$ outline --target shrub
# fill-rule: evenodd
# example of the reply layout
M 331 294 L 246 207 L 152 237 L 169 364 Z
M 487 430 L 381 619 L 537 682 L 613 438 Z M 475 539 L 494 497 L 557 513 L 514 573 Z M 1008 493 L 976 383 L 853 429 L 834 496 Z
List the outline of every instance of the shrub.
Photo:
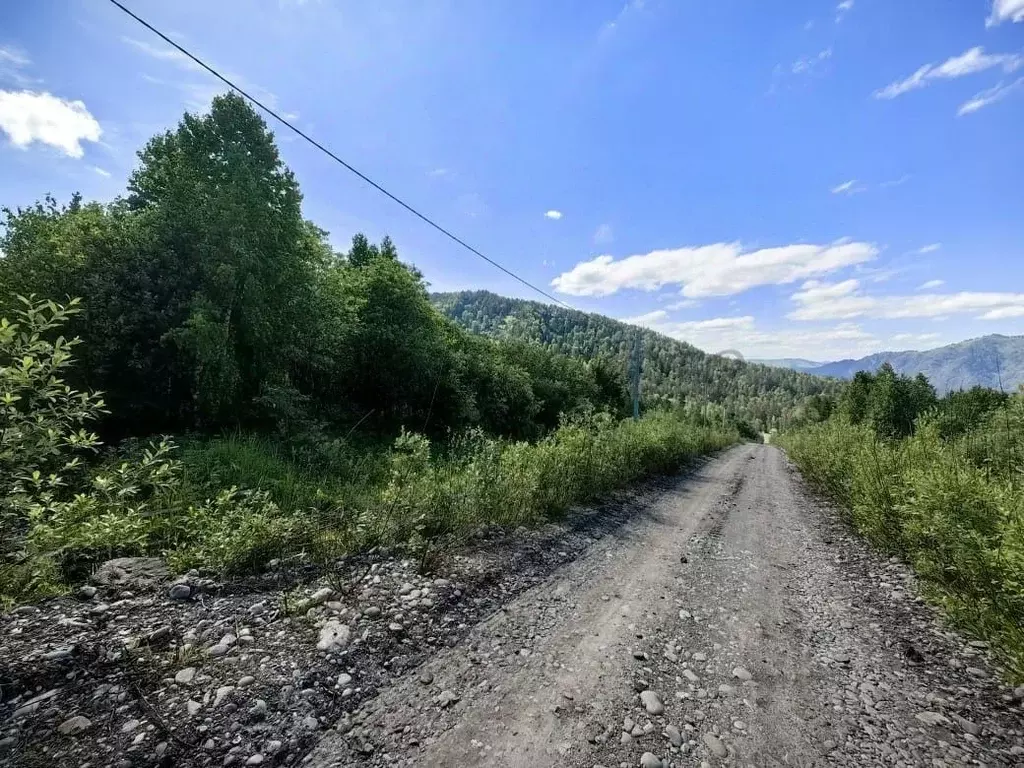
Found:
M 844 416 L 783 435 L 781 442 L 808 481 L 834 499 L 849 512 L 854 526 L 877 546 L 900 555 L 911 562 L 929 590 L 954 619 L 994 642 L 1002 651 L 1017 675 L 1024 676 L 1024 569 L 1024 493 L 1020 444 L 1024 398 L 1017 394 L 965 431 L 962 423 L 953 430 L 942 411 L 917 418 L 913 436 L 899 440 L 881 439 L 869 423 L 853 424 Z M 975 394 L 969 402 L 989 401 Z

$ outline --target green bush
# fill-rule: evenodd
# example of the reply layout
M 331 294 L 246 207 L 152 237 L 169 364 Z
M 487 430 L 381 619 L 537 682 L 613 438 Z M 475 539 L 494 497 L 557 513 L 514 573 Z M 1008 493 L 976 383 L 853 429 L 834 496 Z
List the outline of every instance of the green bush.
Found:
M 808 481 L 846 508 L 856 528 L 878 546 L 910 561 L 928 588 L 955 619 L 998 645 L 1019 677 L 1024 675 L 1024 520 L 1024 478 L 1020 444 L 1024 423 L 1024 395 L 1015 395 L 964 431 L 953 437 L 942 411 L 918 417 L 913 435 L 900 440 L 882 439 L 870 423 L 853 424 L 844 416 L 783 435 L 780 441 Z

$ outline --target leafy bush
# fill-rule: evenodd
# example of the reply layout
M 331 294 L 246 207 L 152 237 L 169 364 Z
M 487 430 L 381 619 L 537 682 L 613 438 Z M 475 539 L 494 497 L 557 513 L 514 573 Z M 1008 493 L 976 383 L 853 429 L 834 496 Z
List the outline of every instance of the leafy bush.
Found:
M 21 297 L 14 321 L 0 319 L 0 525 L 3 589 L 7 597 L 50 595 L 59 589 L 58 572 L 72 552 L 77 556 L 136 552 L 147 548 L 150 504 L 173 487 L 177 466 L 167 457 L 172 447 L 166 443 L 146 452 L 140 462 L 125 462 L 107 471 L 92 472 L 82 460 L 83 454 L 94 453 L 100 444 L 97 435 L 84 427 L 103 413 L 103 400 L 96 394 L 77 391 L 66 384 L 63 377 L 74 361 L 71 352 L 80 341 L 53 336 L 78 309 L 76 301 L 65 306 Z
M 917 418 L 913 435 L 899 440 L 879 438 L 874 424 L 852 424 L 845 415 L 783 435 L 781 442 L 806 478 L 849 511 L 853 525 L 876 545 L 906 558 L 954 618 L 995 643 L 1007 656 L 1018 676 L 1024 676 L 1024 567 L 1024 465 L 1020 442 L 1024 433 L 1024 393 L 1007 399 L 969 426 L 963 423 L 952 430 L 943 407 Z M 974 395 L 973 400 L 996 401 Z
M 308 540 L 303 534 L 304 522 L 299 516 L 283 513 L 271 499 L 268 491 L 240 491 L 236 487 L 221 491 L 214 499 L 190 506 L 179 521 L 183 543 L 169 555 L 171 565 L 181 570 L 196 567 L 212 568 L 228 575 L 263 570 L 270 559 L 299 551 Z

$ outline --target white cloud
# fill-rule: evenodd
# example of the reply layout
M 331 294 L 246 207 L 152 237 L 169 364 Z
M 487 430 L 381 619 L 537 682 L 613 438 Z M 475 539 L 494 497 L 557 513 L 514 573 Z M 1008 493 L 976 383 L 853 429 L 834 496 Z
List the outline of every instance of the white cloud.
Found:
M 650 291 L 669 285 L 679 285 L 685 298 L 734 295 L 760 285 L 784 284 L 832 272 L 840 268 L 873 260 L 879 252 L 873 244 L 840 240 L 829 245 L 797 244 L 745 252 L 739 243 L 718 243 L 704 246 L 657 250 L 616 260 L 613 256 L 603 255 L 576 265 L 553 281 L 552 286 L 563 293 L 578 296 L 606 296 L 628 288 Z
M 547 218 L 553 220 L 559 220 L 563 218 L 563 213 L 560 211 L 552 209 L 547 211 L 544 215 L 546 219 Z
M 1017 305 L 1010 305 L 990 310 L 986 314 L 982 316 L 982 319 L 994 320 L 1020 317 L 1024 317 L 1024 303 Z
M 948 59 L 940 65 L 926 64 L 905 79 L 893 83 L 873 93 L 876 99 L 891 99 L 915 89 L 923 87 L 938 79 L 953 79 L 984 71 L 991 68 L 1000 67 L 1007 73 L 1013 72 L 1024 63 L 1024 57 L 1018 54 L 985 54 L 981 45 L 968 50 L 962 54 Z
M 994 87 L 981 91 L 959 107 L 957 112 L 958 116 L 963 116 L 977 111 L 995 102 L 1000 100 L 1021 87 L 1024 83 L 1024 76 L 1006 86 L 1001 82 Z
M 40 82 L 37 78 L 29 77 L 23 70 L 32 64 L 27 54 L 19 48 L 11 46 L 0 46 L 0 84 L 11 84 L 16 87 L 24 89 Z
M 925 282 L 918 286 L 918 290 L 927 290 L 936 288 L 940 287 L 945 284 L 945 281 L 940 279 L 933 279 Z
M 188 109 L 199 111 L 206 110 L 214 97 L 231 89 L 210 75 L 210 80 L 203 82 L 171 82 L 143 73 L 142 78 L 155 84 L 173 87 L 183 92 L 186 96 L 185 103 Z M 190 58 L 176 49 L 163 43 L 155 44 L 125 36 L 120 39 L 136 50 L 153 59 L 169 63 L 187 72 L 207 72 Z M 224 77 L 231 81 L 268 107 L 275 110 L 285 119 L 291 121 L 298 119 L 298 114 L 282 110 L 277 95 L 271 91 L 250 81 L 242 75 L 221 69 Z
M 429 171 L 427 175 L 433 178 L 439 178 L 449 176 L 451 172 L 448 168 L 440 167 L 439 168 L 435 168 Z
M 611 243 L 614 239 L 614 235 L 612 227 L 608 223 L 603 223 L 598 227 L 593 236 L 593 243 L 599 245 Z
M 642 11 L 646 4 L 646 0 L 627 0 L 616 18 L 602 25 L 601 29 L 598 36 L 598 40 L 607 40 L 614 34 L 621 24 L 634 14 Z
M 802 327 L 767 330 L 759 329 L 753 316 L 722 317 L 695 321 L 673 321 L 663 309 L 623 321 L 639 325 L 714 353 L 730 349 L 739 349 L 746 357 L 767 358 L 796 356 L 820 359 L 838 359 L 844 357 L 858 357 L 881 349 L 882 341 L 856 324 L 846 323 L 812 329 Z
M 692 299 L 682 299 L 684 300 L 677 301 L 670 304 L 666 305 L 665 309 L 670 311 L 694 308 L 701 305 L 699 301 Z
M 194 71 L 206 71 L 193 60 L 178 50 L 164 43 L 154 44 L 123 35 L 121 41 L 152 58 L 171 63 L 182 69 Z
M 92 170 L 99 175 L 103 177 L 107 178 L 111 177 L 111 173 L 103 168 L 96 166 L 92 166 Z
M 19 68 L 29 65 L 31 62 L 27 55 L 19 49 L 11 46 L 0 46 L 0 62 Z
M 791 319 L 810 321 L 849 319 L 860 317 L 892 319 L 907 318 L 937 318 L 957 314 L 967 314 L 979 319 L 998 319 L 1024 315 L 1024 293 L 994 292 L 962 292 L 946 294 L 933 293 L 912 295 L 869 296 L 862 292 L 856 279 L 834 284 L 827 284 L 815 281 L 806 282 L 791 298 L 800 306 L 786 316 Z
M 857 179 L 851 179 L 835 186 L 830 190 L 832 194 L 841 194 L 852 195 L 865 190 L 866 188 L 862 185 L 858 185 Z
M 917 253 L 922 255 L 935 252 L 941 249 L 941 243 L 932 243 L 923 246 L 918 249 Z
M 843 0 L 836 6 L 836 23 L 841 22 L 845 16 L 854 6 L 854 0 Z
M 802 57 L 796 61 L 791 66 L 791 71 L 794 75 L 811 74 L 815 72 L 818 66 L 832 56 L 832 48 L 829 47 L 810 57 Z
M 1005 21 L 1018 22 L 1024 22 L 1024 0 L 993 0 L 991 12 L 986 22 L 987 27 L 995 26 Z
M 0 91 L 0 129 L 5 132 L 14 146 L 24 148 L 37 141 L 57 148 L 72 157 L 78 158 L 83 156 L 82 141 L 98 142 L 102 133 L 101 127 L 82 101 L 61 99 L 49 93 L 40 93 L 29 91 Z
M 898 333 L 891 336 L 891 341 L 898 344 L 925 344 L 935 342 L 942 337 L 937 333 Z

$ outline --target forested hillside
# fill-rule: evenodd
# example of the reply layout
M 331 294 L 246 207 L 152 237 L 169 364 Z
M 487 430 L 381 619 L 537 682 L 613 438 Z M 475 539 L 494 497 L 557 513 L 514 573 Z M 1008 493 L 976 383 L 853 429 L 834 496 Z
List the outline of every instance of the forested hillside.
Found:
M 980 386 L 1011 391 L 1024 383 L 1024 337 L 994 334 L 926 351 L 883 352 L 859 359 L 832 362 L 803 370 L 818 375 L 851 378 L 859 371 L 876 371 L 883 363 L 889 363 L 897 373 L 909 375 L 923 373 L 940 393 Z
M 689 344 L 597 314 L 591 314 L 526 300 L 506 298 L 486 291 L 432 294 L 435 305 L 466 329 L 497 338 L 539 342 L 567 355 L 589 359 L 608 358 L 616 361 L 619 368 L 625 370 L 637 332 L 643 335 L 643 366 L 642 389 L 647 405 L 670 401 L 696 408 L 709 403 L 766 431 L 802 417 L 820 404 L 819 395 L 835 395 L 841 388 L 840 383 L 781 368 L 749 363 L 706 353 Z

